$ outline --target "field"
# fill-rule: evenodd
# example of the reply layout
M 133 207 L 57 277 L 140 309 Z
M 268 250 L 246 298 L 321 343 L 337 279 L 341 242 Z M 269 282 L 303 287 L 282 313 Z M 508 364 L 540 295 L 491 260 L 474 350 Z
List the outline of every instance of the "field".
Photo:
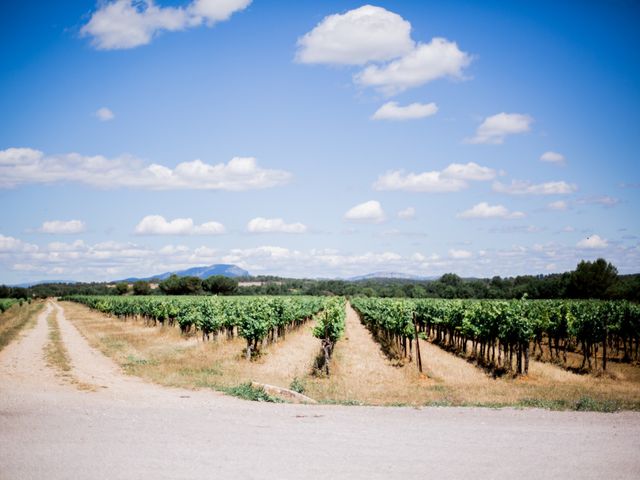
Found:
M 637 307 L 623 302 L 509 302 L 418 301 L 353 298 L 349 304 L 342 300 L 307 297 L 86 297 L 73 299 L 93 307 L 63 301 L 67 316 L 93 345 L 117 361 L 127 372 L 164 385 L 238 392 L 236 387 L 251 381 L 293 389 L 324 403 L 388 405 L 430 405 L 537 406 L 558 409 L 616 410 L 640 408 L 640 369 L 637 365 L 638 326 Z M 420 348 L 423 372 L 417 366 L 416 347 Z M 603 361 L 606 347 L 608 363 Z

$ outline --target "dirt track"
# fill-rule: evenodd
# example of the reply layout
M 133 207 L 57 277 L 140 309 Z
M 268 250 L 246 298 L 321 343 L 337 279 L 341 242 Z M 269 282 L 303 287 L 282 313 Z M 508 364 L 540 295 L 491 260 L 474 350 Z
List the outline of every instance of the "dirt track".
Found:
M 166 389 L 122 374 L 116 365 L 88 345 L 75 328 L 59 314 L 60 331 L 73 365 L 72 378 L 95 387 L 95 391 L 80 391 L 74 384 L 58 376 L 44 361 L 42 352 L 47 340 L 46 316 L 59 307 L 53 305 L 42 311 L 36 326 L 0 353 L 0 479 L 166 478 L 462 478 L 640 478 L 640 413 L 611 414 L 456 408 L 396 408 L 275 405 L 241 401 L 215 392 Z

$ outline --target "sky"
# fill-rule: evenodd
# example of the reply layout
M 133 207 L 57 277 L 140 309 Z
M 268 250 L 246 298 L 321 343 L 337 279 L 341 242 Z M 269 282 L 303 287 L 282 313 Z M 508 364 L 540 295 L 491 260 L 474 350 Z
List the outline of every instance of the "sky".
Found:
M 233 263 L 255 274 L 332 278 L 386 271 L 433 277 L 449 272 L 476 278 L 571 271 L 580 260 L 608 259 L 623 273 L 640 273 L 640 29 L 640 6 L 634 1 L 382 1 L 371 4 L 349 1 L 179 0 L 72 0 L 64 2 L 3 2 L 0 6 L 0 249 L 0 284 L 43 280 L 107 281 L 217 263 Z

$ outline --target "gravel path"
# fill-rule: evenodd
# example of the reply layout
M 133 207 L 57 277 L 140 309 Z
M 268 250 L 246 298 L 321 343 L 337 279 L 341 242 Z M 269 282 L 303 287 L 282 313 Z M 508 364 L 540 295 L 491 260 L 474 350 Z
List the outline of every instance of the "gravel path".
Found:
M 278 405 L 242 401 L 213 392 L 162 388 L 122 374 L 116 365 L 89 346 L 73 326 L 59 314 L 60 329 L 78 379 L 99 387 L 95 392 L 78 390 L 75 386 L 62 382 L 44 361 L 42 351 L 47 341 L 46 316 L 59 307 L 51 304 L 40 315 L 36 326 L 0 353 L 0 479 L 137 479 L 246 478 L 250 479 L 327 478 L 569 478 L 640 478 L 640 413 L 607 414 L 504 409 L 500 410 L 463 408 L 402 408 Z

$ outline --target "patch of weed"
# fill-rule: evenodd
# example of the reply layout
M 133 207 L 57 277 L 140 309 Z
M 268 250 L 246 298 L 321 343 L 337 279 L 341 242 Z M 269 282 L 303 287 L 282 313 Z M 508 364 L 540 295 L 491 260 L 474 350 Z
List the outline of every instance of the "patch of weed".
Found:
M 247 382 L 234 387 L 230 387 L 223 390 L 233 396 L 247 400 L 262 402 L 281 403 L 285 403 L 280 399 L 270 395 L 261 387 L 254 387 L 251 383 Z
M 297 377 L 294 377 L 294 378 L 290 384 L 290 389 L 295 392 L 301 394 L 303 394 L 305 390 L 305 385 L 303 381 Z

